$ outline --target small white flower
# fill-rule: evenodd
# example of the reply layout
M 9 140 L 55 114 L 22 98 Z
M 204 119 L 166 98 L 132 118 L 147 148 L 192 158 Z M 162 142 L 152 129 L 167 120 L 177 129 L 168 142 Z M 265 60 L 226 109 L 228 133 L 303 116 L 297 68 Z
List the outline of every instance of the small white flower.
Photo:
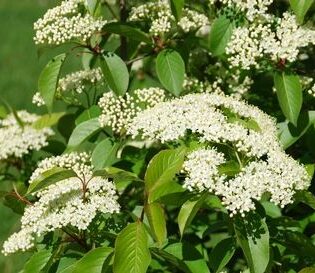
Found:
M 13 114 L 8 115 L 4 120 L 0 120 L 0 160 L 4 160 L 11 156 L 14 157 L 19 158 L 33 150 L 39 150 L 48 144 L 47 140 L 49 136 L 54 135 L 53 131 L 49 128 L 45 128 L 38 130 L 32 127 L 32 124 L 38 120 L 40 116 L 23 111 L 18 111 L 17 114 L 23 124 L 23 128 L 17 121 Z
M 127 126 L 131 123 L 132 119 L 141 111 L 144 109 L 150 108 L 166 99 L 166 95 L 164 90 L 159 88 L 149 88 L 145 89 L 138 89 L 131 93 L 127 93 L 125 97 L 121 96 L 117 96 L 112 92 L 105 93 L 99 102 L 99 105 L 102 110 L 102 113 L 99 120 L 102 126 L 108 126 L 112 128 L 115 133 L 120 133 L 126 130 Z
M 30 184 L 42 173 L 54 167 L 60 167 L 72 170 L 78 175 L 75 177 L 65 179 L 47 187 L 37 192 L 38 201 L 25 209 L 24 214 L 21 219 L 22 226 L 20 231 L 12 235 L 3 245 L 3 253 L 6 255 L 19 251 L 25 251 L 35 246 L 36 238 L 54 230 L 69 226 L 75 227 L 79 230 L 86 230 L 98 212 L 113 214 L 114 213 L 120 211 L 115 188 L 112 182 L 105 178 L 92 176 L 92 168 L 89 156 L 85 153 L 72 153 L 46 159 L 39 163 L 38 167 L 34 172 L 30 180 Z
M 82 15 L 80 12 L 80 7 L 84 5 L 84 0 L 66 0 L 56 7 L 48 10 L 42 18 L 35 22 L 34 27 L 36 33 L 34 39 L 36 44 L 41 44 L 58 45 L 75 40 L 78 40 L 84 42 L 92 36 L 96 32 L 101 31 L 102 27 L 106 24 L 106 21 L 98 19 L 94 19 L 90 14 Z

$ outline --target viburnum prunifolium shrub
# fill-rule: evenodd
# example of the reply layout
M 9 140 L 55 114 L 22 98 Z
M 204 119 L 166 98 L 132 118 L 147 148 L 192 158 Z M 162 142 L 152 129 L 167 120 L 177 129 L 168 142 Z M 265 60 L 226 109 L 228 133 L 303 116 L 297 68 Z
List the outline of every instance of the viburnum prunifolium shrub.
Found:
M 200 1 L 172 0 L 145 1 L 137 0 L 63 0 L 34 23 L 34 40 L 41 54 L 55 55 L 44 67 L 38 78 L 38 89 L 34 91 L 33 103 L 47 114 L 39 115 L 15 110 L 5 100 L 0 110 L 0 182 L 6 185 L 0 196 L 3 203 L 21 216 L 21 224 L 3 244 L 2 252 L 5 256 L 20 252 L 32 253 L 21 272 L 78 273 L 169 273 L 202 273 L 217 272 L 284 273 L 315 272 L 314 217 L 315 202 L 313 179 L 315 157 L 314 142 L 314 54 L 315 34 L 313 1 L 247 0 L 204 0 Z

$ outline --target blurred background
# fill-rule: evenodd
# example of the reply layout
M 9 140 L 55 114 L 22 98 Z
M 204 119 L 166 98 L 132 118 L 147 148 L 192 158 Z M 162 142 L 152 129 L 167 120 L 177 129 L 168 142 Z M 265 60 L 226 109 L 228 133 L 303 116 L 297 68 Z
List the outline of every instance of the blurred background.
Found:
M 49 58 L 47 55 L 38 59 L 37 49 L 33 41 L 33 22 L 40 18 L 48 8 L 55 5 L 57 1 L 53 0 L 0 0 L 0 35 L 1 39 L 0 46 L 0 98 L 7 100 L 15 109 L 26 109 L 30 111 L 38 111 L 35 106 L 31 104 L 31 99 L 36 90 L 38 76 L 41 70 Z M 0 241 L 1 249 L 4 240 L 15 230 L 19 227 L 19 216 L 15 214 L 8 208 L 0 204 Z M 13 255 L 6 258 L 0 253 L 0 273 L 15 273 L 20 271 L 28 254 L 18 255 Z M 6 185 L 0 185 L 0 189 Z

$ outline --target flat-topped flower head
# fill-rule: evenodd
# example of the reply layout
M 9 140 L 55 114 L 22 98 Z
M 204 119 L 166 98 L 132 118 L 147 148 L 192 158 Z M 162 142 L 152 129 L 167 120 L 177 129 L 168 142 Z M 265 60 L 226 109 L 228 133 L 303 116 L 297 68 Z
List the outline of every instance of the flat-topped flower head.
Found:
M 255 18 L 259 17 L 268 16 L 267 14 L 269 6 L 273 3 L 273 0 L 209 0 L 210 4 L 214 4 L 217 2 L 219 2 L 229 7 L 234 8 L 244 13 L 249 21 L 253 21 Z
M 183 9 L 183 13 L 181 18 L 177 24 L 172 12 L 168 0 L 159 0 L 156 2 L 149 2 L 134 8 L 131 10 L 131 14 L 129 18 L 130 21 L 146 21 L 149 25 L 149 33 L 154 36 L 163 35 L 169 33 L 172 29 L 177 26 L 184 32 L 192 32 L 209 25 L 209 20 L 205 15 L 187 8 Z
M 119 211 L 116 192 L 114 184 L 107 179 L 102 177 L 92 175 L 93 166 L 91 164 L 89 155 L 85 153 L 72 153 L 46 159 L 39 163 L 38 167 L 34 172 L 29 182 L 32 184 L 40 174 L 55 167 L 65 168 L 73 171 L 76 175 L 70 178 L 67 178 L 36 192 L 35 195 L 39 200 L 32 205 L 27 206 L 21 219 L 22 226 L 20 231 L 12 235 L 3 245 L 3 252 L 5 255 L 19 251 L 25 251 L 35 246 L 36 239 L 48 232 L 70 226 L 79 230 L 86 230 L 95 217 L 99 213 L 115 213 Z
M 34 27 L 36 34 L 34 38 L 36 44 L 58 45 L 75 40 L 81 42 L 85 42 L 95 33 L 101 31 L 102 27 L 106 24 L 106 20 L 94 19 L 89 13 L 83 14 L 81 10 L 84 6 L 84 0 L 65 0 L 58 6 L 48 10 L 42 18 L 35 22 Z
M 147 88 L 143 89 L 138 89 L 132 92 L 133 93 L 128 93 L 124 96 L 117 96 L 112 92 L 105 93 L 98 103 L 102 110 L 102 113 L 99 120 L 102 126 L 108 126 L 112 128 L 114 132 L 118 134 L 126 131 L 126 129 L 136 115 L 141 111 L 145 109 L 150 108 L 161 102 L 165 101 L 166 97 L 165 90 L 158 88 Z
M 58 89 L 60 92 L 73 91 L 79 94 L 82 93 L 87 84 L 91 85 L 96 84 L 102 82 L 103 78 L 103 76 L 102 72 L 100 68 L 93 68 L 95 69 L 85 70 L 81 70 L 67 75 L 63 78 L 60 79 L 58 83 Z
M 264 194 L 270 194 L 270 200 L 282 207 L 292 202 L 294 193 L 298 190 L 306 189 L 309 184 L 309 178 L 303 166 L 285 154 L 277 138 L 277 128 L 273 119 L 257 108 L 235 98 L 219 94 L 192 94 L 184 97 L 161 103 L 152 108 L 139 113 L 133 120 L 128 129 L 128 133 L 135 137 L 139 135 L 154 141 L 169 142 L 173 143 L 192 140 L 199 141 L 201 147 L 188 154 L 182 170 L 186 176 L 184 185 L 188 190 L 201 192 L 208 191 L 221 197 L 222 202 L 229 211 L 231 216 L 238 213 L 244 216 L 246 212 L 255 209 L 254 200 L 260 200 Z
M 259 68 L 262 59 L 269 59 L 274 62 L 278 62 L 280 60 L 284 60 L 289 62 L 293 62 L 297 60 L 300 52 L 300 49 L 315 44 L 315 30 L 302 26 L 297 23 L 296 16 L 288 12 L 283 14 L 282 18 L 271 17 L 267 20 L 261 20 L 252 22 L 248 25 L 240 26 L 234 29 L 232 35 L 231 39 L 227 46 L 226 51 L 228 55 L 228 59 L 231 67 L 239 67 L 243 69 L 248 70 L 253 67 Z
M 47 139 L 55 133 L 49 128 L 36 129 L 32 125 L 41 117 L 37 115 L 29 113 L 25 111 L 18 111 L 17 114 L 22 123 L 23 124 L 19 124 L 14 114 L 10 114 L 4 119 L 0 121 L 0 160 L 4 160 L 10 157 L 20 158 L 24 155 L 28 153 L 33 150 L 39 150 L 44 146 L 48 145 Z

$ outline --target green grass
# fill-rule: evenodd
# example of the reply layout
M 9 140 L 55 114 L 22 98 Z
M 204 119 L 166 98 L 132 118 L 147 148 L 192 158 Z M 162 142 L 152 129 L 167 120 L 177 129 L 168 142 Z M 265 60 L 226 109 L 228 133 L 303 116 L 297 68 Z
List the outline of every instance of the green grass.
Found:
M 31 103 L 31 97 L 36 90 L 37 80 L 39 74 L 46 60 L 38 60 L 36 47 L 33 42 L 33 22 L 44 13 L 48 6 L 52 5 L 54 1 L 48 0 L 24 0 L 20 1 L 12 0 L 0 0 L 0 35 L 1 39 L 0 46 L 0 98 L 4 98 L 17 109 L 22 109 L 35 110 L 35 108 Z M 9 209 L 0 204 L 0 215 L 1 219 L 0 230 L 0 244 L 2 249 L 2 242 L 15 230 L 19 227 L 19 216 L 15 214 Z M 28 254 L 19 254 L 5 257 L 0 253 L 0 273 L 14 273 L 20 271 Z M 1 189 L 5 185 L 0 185 Z

